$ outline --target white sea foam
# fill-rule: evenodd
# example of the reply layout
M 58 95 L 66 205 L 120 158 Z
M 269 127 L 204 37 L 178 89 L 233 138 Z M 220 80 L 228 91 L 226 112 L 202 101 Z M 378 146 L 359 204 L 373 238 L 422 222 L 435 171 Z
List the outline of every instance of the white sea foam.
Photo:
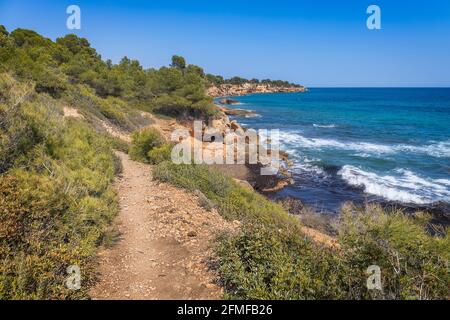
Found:
M 262 116 L 258 114 L 254 113 L 250 114 L 245 115 L 245 118 L 261 118 Z
M 314 127 L 319 128 L 335 128 L 338 127 L 334 124 L 329 125 L 325 125 L 313 124 Z
M 444 142 L 432 143 L 432 144 L 424 146 L 399 145 L 395 147 L 397 151 L 402 151 L 416 153 L 422 153 L 427 154 L 434 157 L 445 158 L 450 157 L 450 141 L 446 141 Z
M 372 172 L 368 172 L 354 166 L 346 165 L 338 173 L 346 182 L 353 186 L 363 187 L 366 193 L 382 197 L 391 201 L 399 201 L 404 203 L 427 204 L 437 201 L 450 201 L 450 191 L 446 186 L 446 179 L 433 179 L 421 177 L 411 171 L 403 169 L 394 170 L 397 175 L 378 175 Z
M 439 183 L 443 185 L 450 186 L 450 180 L 448 179 L 437 179 L 435 180 L 438 184 Z
M 302 160 L 304 161 L 296 162 L 290 169 L 293 171 L 308 172 L 316 174 L 321 176 L 322 177 L 326 177 L 328 176 L 326 172 L 321 168 L 311 163 L 309 163 L 313 161 L 306 159 Z
M 360 152 L 381 153 L 391 153 L 395 151 L 389 146 L 363 142 L 352 142 L 346 143 L 331 139 L 311 138 L 307 138 L 299 134 L 295 133 L 282 132 L 280 135 L 280 140 L 285 143 L 297 145 L 299 147 L 320 149 L 323 148 L 331 148 L 336 149 L 351 150 Z
M 362 155 L 375 154 L 375 155 L 386 154 L 393 154 L 401 152 L 425 154 L 435 157 L 450 157 L 450 141 L 444 142 L 433 143 L 429 145 L 421 146 L 416 146 L 403 144 L 393 145 L 387 145 L 365 142 L 344 142 L 332 139 L 312 138 L 307 138 L 298 133 L 286 132 L 280 132 L 280 141 L 281 141 L 287 144 L 294 144 L 299 147 L 308 148 L 321 149 L 325 148 L 332 149 L 337 149 L 355 151 Z

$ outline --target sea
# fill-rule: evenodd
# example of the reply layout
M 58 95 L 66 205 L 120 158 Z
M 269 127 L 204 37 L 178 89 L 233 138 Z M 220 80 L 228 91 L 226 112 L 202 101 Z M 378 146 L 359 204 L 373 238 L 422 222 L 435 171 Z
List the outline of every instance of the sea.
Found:
M 236 97 L 230 97 L 240 102 L 230 107 L 255 111 L 255 115 L 234 118 L 245 127 L 257 129 L 278 129 L 280 133 L 280 148 L 288 153 L 292 161 L 291 172 L 296 183 L 280 192 L 276 196 L 295 198 L 323 213 L 338 213 L 343 204 L 350 201 L 359 204 L 370 202 L 379 202 L 400 204 L 412 207 L 431 207 L 437 204 L 450 204 L 450 88 L 311 88 L 305 93 L 258 94 Z

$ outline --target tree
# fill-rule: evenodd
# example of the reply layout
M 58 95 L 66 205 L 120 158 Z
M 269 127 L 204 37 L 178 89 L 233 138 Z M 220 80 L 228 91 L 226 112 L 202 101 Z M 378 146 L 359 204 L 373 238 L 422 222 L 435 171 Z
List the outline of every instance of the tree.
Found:
M 52 45 L 52 41 L 49 39 L 45 38 L 37 33 L 31 30 L 23 29 L 15 29 L 10 35 L 15 42 L 16 45 L 20 47 L 24 46 L 37 47 L 47 47 Z
M 0 34 L 6 35 L 7 36 L 9 34 L 6 28 L 4 27 L 6 26 L 0 25 Z
M 83 52 L 92 57 L 97 56 L 95 49 L 91 48 L 88 40 L 84 38 L 81 38 L 74 34 L 69 34 L 62 38 L 57 38 L 56 43 L 65 47 L 68 48 L 71 53 L 75 55 L 80 53 Z
M 201 67 L 194 65 L 188 65 L 187 69 L 187 73 L 192 73 L 197 75 L 201 77 L 204 77 L 204 71 Z
M 171 67 L 176 68 L 180 70 L 184 70 L 186 67 L 186 62 L 185 58 L 182 57 L 177 55 L 174 55 L 172 58 L 172 62 Z

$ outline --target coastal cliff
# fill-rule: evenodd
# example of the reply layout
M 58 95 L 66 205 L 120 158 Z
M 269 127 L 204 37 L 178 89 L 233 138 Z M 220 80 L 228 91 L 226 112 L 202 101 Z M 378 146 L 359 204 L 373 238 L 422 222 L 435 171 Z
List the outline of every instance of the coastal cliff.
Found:
M 306 92 L 307 88 L 303 86 L 299 85 L 280 86 L 276 86 L 267 84 L 242 83 L 244 84 L 229 84 L 213 85 L 207 89 L 207 94 L 210 96 L 215 98 L 219 97 L 234 96 L 239 96 L 251 94 L 274 93 L 285 93 Z

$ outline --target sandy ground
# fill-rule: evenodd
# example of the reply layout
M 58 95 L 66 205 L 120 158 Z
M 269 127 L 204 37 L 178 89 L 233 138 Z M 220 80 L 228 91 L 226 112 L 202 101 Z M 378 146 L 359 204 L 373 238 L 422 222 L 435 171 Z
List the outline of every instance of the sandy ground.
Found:
M 98 299 L 220 299 L 222 295 L 222 289 L 214 284 L 217 275 L 208 266 L 213 253 L 210 247 L 217 232 L 235 230 L 239 228 L 239 222 L 227 222 L 214 210 L 209 212 L 199 206 L 198 197 L 185 191 L 153 180 L 151 166 L 131 161 L 124 153 L 117 153 L 123 164 L 123 174 L 115 184 L 120 197 L 121 212 L 117 219 L 117 225 L 120 236 L 116 244 L 99 252 L 99 283 L 91 290 L 91 298 Z

